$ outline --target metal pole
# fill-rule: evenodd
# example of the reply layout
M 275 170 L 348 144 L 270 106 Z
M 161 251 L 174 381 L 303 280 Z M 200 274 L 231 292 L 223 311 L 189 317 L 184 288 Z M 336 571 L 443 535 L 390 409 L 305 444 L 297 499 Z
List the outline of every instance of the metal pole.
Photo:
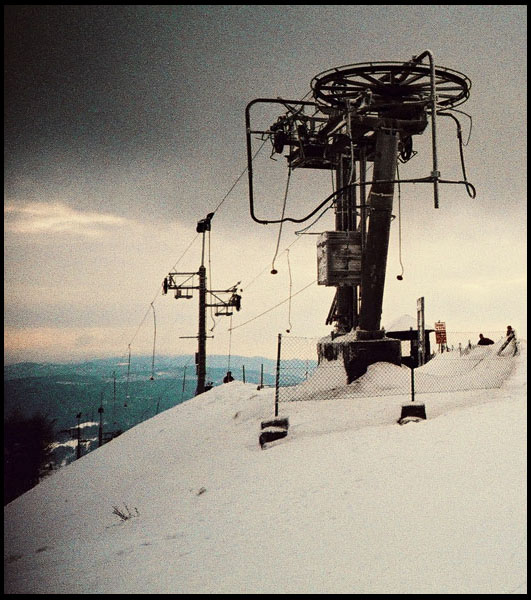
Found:
M 439 181 L 438 181 L 440 174 L 438 170 L 437 149 L 436 118 L 436 97 L 435 74 L 435 67 L 432 52 L 428 50 L 426 52 L 429 58 L 430 67 L 431 83 L 432 118 L 432 145 L 433 169 L 431 174 L 434 179 L 434 208 L 439 208 L 439 194 L 438 187 Z
M 362 252 L 365 246 L 366 228 L 366 172 L 367 168 L 366 151 L 365 144 L 360 149 L 360 199 L 360 220 L 361 240 Z
M 276 371 L 275 394 L 275 417 L 279 416 L 278 415 L 278 411 L 279 389 L 280 363 L 281 357 L 281 343 L 282 335 L 280 332 L 278 335 L 277 358 Z
M 80 423 L 81 413 L 79 413 L 76 417 L 78 421 L 77 430 L 77 442 L 76 455 L 76 459 L 79 459 L 81 456 L 81 442 Z
M 378 331 L 380 327 L 389 240 L 394 188 L 394 183 L 373 183 L 368 198 L 369 219 L 366 240 L 363 257 L 363 266 L 361 286 L 362 294 L 361 308 L 359 318 L 359 325 L 362 330 L 369 331 Z M 374 165 L 374 181 L 392 181 L 395 173 L 398 151 L 398 133 L 381 129 L 376 134 L 376 145 Z
M 98 407 L 98 412 L 100 416 L 99 422 L 98 443 L 98 447 L 101 447 L 103 444 L 103 411 L 104 413 L 103 404 L 103 392 L 101 395 L 101 401 L 99 409 Z
M 415 397 L 415 393 L 414 374 L 414 369 L 412 366 L 411 371 L 411 401 L 414 402 Z
M 243 379 L 243 383 L 246 383 L 245 374 L 245 365 L 242 365 L 242 371 Z
M 116 393 L 116 374 L 114 370 L 113 372 L 113 408 L 112 415 L 113 425 L 117 424 L 116 423 L 115 411 Z
M 184 397 L 186 378 L 186 366 L 184 366 L 183 377 L 182 390 L 181 397 L 181 401 L 182 401 Z
M 199 270 L 199 320 L 198 343 L 197 376 L 197 382 L 196 395 L 203 393 L 205 390 L 206 368 L 206 269 L 202 264 Z
M 261 367 L 260 385 L 261 390 L 264 386 L 263 381 L 264 370 L 264 366 L 262 362 Z
M 422 61 L 427 55 L 430 66 L 431 100 L 432 124 L 432 171 L 431 175 L 433 179 L 434 189 L 434 208 L 439 208 L 439 200 L 438 187 L 440 174 L 438 170 L 437 149 L 436 116 L 437 108 L 435 74 L 435 67 L 433 55 L 430 50 L 426 50 L 416 57 L 413 58 L 413 62 L 418 63 Z
M 340 333 L 349 333 L 355 325 L 357 320 L 357 314 L 356 286 L 338 286 L 336 296 L 337 303 L 338 329 Z M 356 215 L 354 206 L 356 202 L 355 195 L 355 188 L 353 187 L 342 192 L 339 196 L 336 204 L 335 221 L 335 227 L 336 231 L 356 231 Z M 351 178 L 355 180 L 354 165 L 354 157 L 341 156 L 336 171 L 336 183 L 337 189 L 341 189 L 349 184 Z

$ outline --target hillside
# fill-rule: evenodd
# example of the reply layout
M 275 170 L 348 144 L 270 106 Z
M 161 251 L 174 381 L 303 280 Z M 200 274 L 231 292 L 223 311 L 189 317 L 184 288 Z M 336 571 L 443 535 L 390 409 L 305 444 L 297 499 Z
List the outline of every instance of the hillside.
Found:
M 71 430 L 79 425 L 75 415 L 81 414 L 81 425 L 85 442 L 82 449 L 83 455 L 98 447 L 99 406 L 103 406 L 103 429 L 105 438 L 114 436 L 121 431 L 125 431 L 151 417 L 193 397 L 197 386 L 193 355 L 173 356 L 157 356 L 153 370 L 151 356 L 134 356 L 129 369 L 122 357 L 70 363 L 18 363 L 4 366 L 4 419 L 17 412 L 29 417 L 37 413 L 46 416 L 54 422 L 55 442 L 50 462 L 56 468 L 73 461 L 76 456 L 76 442 L 72 440 Z M 261 357 L 232 356 L 230 362 L 235 378 L 249 382 L 271 385 L 274 381 L 275 361 Z M 227 370 L 228 357 L 213 355 L 208 358 L 207 369 L 208 381 L 220 386 Z
M 218 387 L 143 422 L 97 450 L 57 472 L 5 508 L 5 593 L 526 593 L 526 344 L 522 342 L 511 374 L 499 389 L 423 394 L 428 420 L 399 427 L 400 406 L 409 399 L 399 395 L 361 399 L 281 403 L 281 414 L 290 417 L 289 436 L 261 450 L 258 441 L 261 420 L 273 416 L 274 390 L 236 382 Z M 113 513 L 114 507 L 132 517 L 123 520 Z

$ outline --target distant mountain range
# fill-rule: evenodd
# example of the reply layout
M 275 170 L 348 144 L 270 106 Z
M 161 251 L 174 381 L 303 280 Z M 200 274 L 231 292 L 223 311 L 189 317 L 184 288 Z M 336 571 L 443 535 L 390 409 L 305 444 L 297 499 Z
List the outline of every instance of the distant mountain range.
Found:
M 134 357 L 129 364 L 121 358 L 109 358 L 73 363 L 44 363 L 26 362 L 4 366 L 4 414 L 8 415 L 15 409 L 27 415 L 39 412 L 57 420 L 57 428 L 67 428 L 76 424 L 75 415 L 81 412 L 85 418 L 92 420 L 98 417 L 98 407 L 103 404 L 105 421 L 114 420 L 122 429 L 128 428 L 140 421 L 192 397 L 195 393 L 197 381 L 193 354 L 174 357 L 157 357 L 154 366 L 150 356 Z M 263 384 L 268 385 L 274 384 L 275 361 L 267 358 L 232 356 L 230 360 L 230 369 L 235 379 L 260 384 L 263 367 Z M 209 356 L 207 363 L 207 380 L 214 385 L 221 384 L 229 366 L 228 356 Z
M 197 388 L 194 355 L 157 356 L 154 364 L 151 356 L 135 356 L 129 363 L 121 358 L 108 358 L 72 363 L 44 363 L 26 362 L 4 366 L 4 418 L 17 411 L 27 416 L 39 413 L 53 419 L 57 440 L 56 459 L 59 465 L 74 459 L 77 436 L 78 424 L 83 431 L 82 438 L 87 440 L 82 448 L 84 453 L 97 447 L 100 415 L 98 408 L 103 407 L 103 435 L 108 439 L 159 413 L 193 397 Z M 235 380 L 271 386 L 275 382 L 276 360 L 259 357 L 228 356 L 214 355 L 207 358 L 207 382 L 220 386 L 229 367 Z M 307 361 L 285 361 L 303 364 Z

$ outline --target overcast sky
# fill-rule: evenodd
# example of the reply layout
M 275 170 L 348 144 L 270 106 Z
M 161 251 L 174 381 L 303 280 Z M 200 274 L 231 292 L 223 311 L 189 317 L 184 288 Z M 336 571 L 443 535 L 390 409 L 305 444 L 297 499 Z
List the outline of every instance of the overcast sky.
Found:
M 452 332 L 503 331 L 508 324 L 526 333 L 526 175 L 527 7 L 506 5 L 397 6 L 309 5 L 5 6 L 5 358 L 8 363 L 25 360 L 66 360 L 116 355 L 151 352 L 154 337 L 153 306 L 157 325 L 156 352 L 178 355 L 195 351 L 196 341 L 179 337 L 197 335 L 197 299 L 181 300 L 159 294 L 162 279 L 177 264 L 178 271 L 196 271 L 201 259 L 200 237 L 196 237 L 196 224 L 223 201 L 212 222 L 210 238 L 209 287 L 223 290 L 241 280 L 243 310 L 230 319 L 209 317 L 208 352 L 274 356 L 277 333 L 290 329 L 292 336 L 322 336 L 331 330 L 324 324 L 335 290 L 314 284 L 263 317 L 257 316 L 316 280 L 316 235 L 295 236 L 301 226 L 284 226 L 273 276 L 270 272 L 279 232 L 277 225 L 259 225 L 250 219 L 246 174 L 224 200 L 227 193 L 246 168 L 245 106 L 256 98 L 302 99 L 309 91 L 312 77 L 335 66 L 371 61 L 404 61 L 430 48 L 438 65 L 461 71 L 473 81 L 470 99 L 460 107 L 472 117 L 472 133 L 464 152 L 468 177 L 477 189 L 477 199 L 469 198 L 463 186 L 441 186 L 439 210 L 434 209 L 431 186 L 401 186 L 400 219 L 393 220 L 382 321 L 384 328 L 404 314 L 415 315 L 417 297 L 425 297 L 427 324 L 442 320 Z M 255 172 L 269 184 L 259 189 L 256 211 L 263 218 L 279 219 L 287 173 L 285 162 L 270 160 L 270 145 L 256 158 Z M 300 218 L 332 192 L 329 173 L 293 173 L 286 213 Z M 439 130 L 439 168 L 444 178 L 462 180 L 455 127 L 441 119 Z M 429 131 L 416 141 L 417 156 L 401 169 L 401 176 L 427 176 L 432 170 Z M 334 230 L 331 210 L 310 231 Z M 403 281 L 395 279 L 402 270 L 397 237 L 401 224 Z M 463 130 L 468 137 L 469 119 L 462 115 Z

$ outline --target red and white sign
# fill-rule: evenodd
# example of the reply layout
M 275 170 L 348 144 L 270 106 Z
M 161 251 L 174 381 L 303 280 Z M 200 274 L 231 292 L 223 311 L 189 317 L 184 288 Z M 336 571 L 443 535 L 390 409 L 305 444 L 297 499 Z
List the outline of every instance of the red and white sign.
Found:
M 436 343 L 439 344 L 445 344 L 447 343 L 446 332 L 446 327 L 445 322 L 440 322 L 440 321 L 435 323 L 435 331 Z

